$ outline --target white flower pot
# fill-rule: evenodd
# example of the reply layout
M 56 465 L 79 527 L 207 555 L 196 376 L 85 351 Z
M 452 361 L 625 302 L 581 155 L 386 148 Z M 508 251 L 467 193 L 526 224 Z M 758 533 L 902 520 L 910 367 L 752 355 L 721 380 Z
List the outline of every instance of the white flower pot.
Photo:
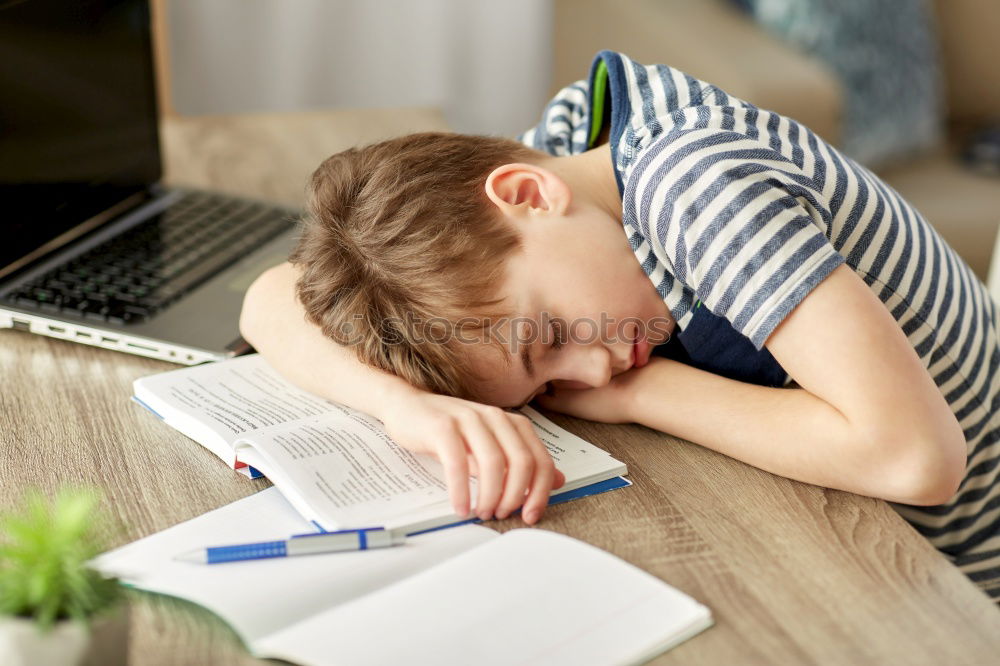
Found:
M 0 663 L 4 666 L 77 666 L 126 664 L 127 660 L 127 642 L 128 620 L 127 607 L 122 607 L 115 612 L 93 621 L 89 629 L 82 623 L 71 621 L 59 621 L 49 631 L 43 633 L 32 619 L 0 615 Z
M 50 631 L 42 632 L 34 621 L 25 618 L 5 617 L 0 619 L 0 663 L 12 666 L 31 666 L 37 664 L 48 664 L 54 666 L 75 666 L 81 663 L 90 638 L 88 629 L 80 623 L 67 621 L 57 623 Z

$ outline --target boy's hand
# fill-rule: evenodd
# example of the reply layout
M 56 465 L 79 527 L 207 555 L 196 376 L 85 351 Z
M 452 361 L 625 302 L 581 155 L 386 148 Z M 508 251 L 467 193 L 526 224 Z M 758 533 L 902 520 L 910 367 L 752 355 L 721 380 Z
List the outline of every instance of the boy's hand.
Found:
M 474 475 L 479 479 L 476 512 L 484 521 L 493 516 L 504 518 L 523 504 L 522 517 L 528 525 L 537 522 L 546 508 L 551 490 L 563 486 L 565 475 L 555 468 L 554 461 L 525 416 L 475 402 L 413 389 L 399 394 L 392 409 L 386 410 L 383 420 L 387 433 L 398 443 L 411 451 L 431 454 L 441 462 L 444 468 L 453 506 L 457 514 L 465 518 L 469 512 L 469 475 Z
M 551 392 L 538 395 L 534 400 L 542 407 L 565 414 L 594 421 L 616 424 L 635 422 L 633 409 L 638 389 L 638 384 L 647 368 L 654 366 L 663 359 L 653 357 L 642 368 L 634 368 L 612 377 L 608 384 L 600 387 L 579 389 L 553 387 Z

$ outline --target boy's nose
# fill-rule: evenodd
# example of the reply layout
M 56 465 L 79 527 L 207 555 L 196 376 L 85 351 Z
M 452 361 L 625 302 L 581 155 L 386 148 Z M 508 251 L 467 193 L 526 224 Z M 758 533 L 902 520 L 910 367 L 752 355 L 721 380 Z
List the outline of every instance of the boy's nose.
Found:
M 576 387 L 578 388 L 605 386 L 610 381 L 612 374 L 611 354 L 603 345 L 597 344 L 591 345 L 581 345 L 577 347 L 578 358 L 574 359 L 572 379 L 586 385 Z

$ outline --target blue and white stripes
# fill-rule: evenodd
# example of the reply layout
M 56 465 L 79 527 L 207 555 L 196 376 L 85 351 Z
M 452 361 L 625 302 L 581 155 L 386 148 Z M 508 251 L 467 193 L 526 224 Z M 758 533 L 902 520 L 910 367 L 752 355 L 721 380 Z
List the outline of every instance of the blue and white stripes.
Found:
M 735 132 L 716 129 L 671 130 L 658 136 L 638 157 L 627 179 L 622 218 L 650 243 L 654 256 L 690 294 L 671 313 L 683 323 L 690 295 L 696 295 L 714 313 L 724 317 L 760 350 L 769 334 L 806 294 L 844 260 L 831 245 L 823 232 L 823 216 L 830 217 L 812 204 L 816 199 L 787 169 L 797 169 L 779 153 Z
M 668 66 L 643 66 L 620 54 L 603 50 L 595 59 L 590 78 L 565 88 L 549 103 L 539 124 L 519 137 L 523 143 L 558 156 L 586 151 L 593 106 L 607 101 L 589 99 L 595 77 L 606 76 L 610 107 L 611 148 L 623 202 L 623 228 L 634 253 L 683 331 L 699 298 L 714 314 L 724 317 L 759 350 L 782 319 L 837 266 L 845 262 L 876 294 L 899 324 L 963 427 L 968 445 L 967 475 L 957 495 L 945 505 L 893 507 L 995 599 L 1000 599 L 1000 370 L 1000 327 L 995 306 L 984 285 L 914 208 L 881 180 L 792 119 L 756 107 Z

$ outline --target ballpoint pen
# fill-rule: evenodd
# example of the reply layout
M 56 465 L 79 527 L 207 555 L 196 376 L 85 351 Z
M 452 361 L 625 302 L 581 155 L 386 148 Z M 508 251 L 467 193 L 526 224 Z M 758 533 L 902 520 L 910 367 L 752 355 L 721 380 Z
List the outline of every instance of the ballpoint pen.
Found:
M 211 564 L 258 559 L 359 550 L 387 547 L 404 544 L 406 539 L 405 535 L 397 534 L 380 527 L 373 527 L 312 534 L 294 535 L 290 539 L 273 541 L 210 547 L 202 548 L 177 555 L 175 559 L 194 563 Z

